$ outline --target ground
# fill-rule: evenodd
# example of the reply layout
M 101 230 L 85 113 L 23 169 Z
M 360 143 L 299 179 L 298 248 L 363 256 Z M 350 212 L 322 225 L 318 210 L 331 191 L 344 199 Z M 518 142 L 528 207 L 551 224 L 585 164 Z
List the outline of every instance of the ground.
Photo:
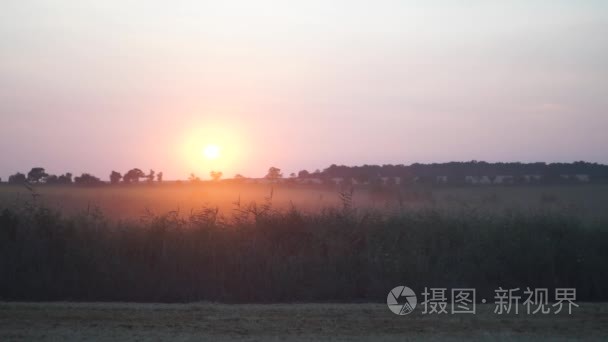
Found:
M 461 315 L 435 316 L 421 315 L 419 310 L 407 316 L 393 315 L 384 304 L 228 304 L 202 303 L 180 304 L 90 303 L 0 303 L 0 341 L 62 341 L 66 340 L 135 341 L 196 341 L 205 340 L 284 341 L 331 340 L 335 341 L 472 340 L 571 340 L 576 339 L 608 341 L 608 303 L 583 303 L 570 315 L 497 315 L 493 313 L 494 305 L 478 305 L 478 315 Z M 42 201 L 62 211 L 80 211 L 99 206 L 108 218 L 139 218 L 145 208 L 161 213 L 170 210 L 180 210 L 187 214 L 191 209 L 206 205 L 218 207 L 229 216 L 237 201 L 263 201 L 271 192 L 270 186 L 229 186 L 217 185 L 201 186 L 175 185 L 149 186 L 142 184 L 138 186 L 96 187 L 38 187 L 36 201 Z M 545 186 L 434 188 L 427 194 L 425 189 L 404 189 L 398 196 L 393 193 L 377 195 L 370 191 L 357 189 L 354 196 L 355 206 L 394 210 L 402 196 L 405 206 L 428 205 L 440 207 L 474 207 L 503 210 L 514 207 L 543 212 L 548 209 L 567 210 L 580 217 L 591 219 L 608 215 L 608 185 L 582 185 L 578 186 Z M 276 187 L 272 189 L 274 206 L 281 208 L 292 204 L 312 210 L 330 205 L 340 205 L 337 189 Z M 3 185 L 0 189 L 0 207 L 15 205 L 32 198 L 31 193 L 22 187 Z
M 192 209 L 196 210 L 205 207 L 217 207 L 223 215 L 232 215 L 236 202 L 246 205 L 253 201 L 261 204 L 272 194 L 273 208 L 286 209 L 293 205 L 302 210 L 316 212 L 323 208 L 342 205 L 338 187 L 333 187 L 254 184 L 229 184 L 208 182 L 199 186 L 186 183 L 181 185 L 173 184 L 149 185 L 145 184 L 92 187 L 64 186 L 35 186 L 37 200 L 52 208 L 67 214 L 75 212 L 88 211 L 99 208 L 107 218 L 131 219 L 140 217 L 148 210 L 158 214 L 176 210 L 187 215 Z M 491 186 L 435 187 L 430 188 L 406 187 L 375 192 L 366 187 L 354 189 L 353 205 L 358 208 L 374 208 L 381 211 L 394 210 L 401 207 L 415 209 L 421 207 L 452 208 L 480 208 L 498 211 L 521 208 L 539 211 L 551 209 L 567 210 L 580 217 L 608 217 L 608 184 L 581 184 L 576 185 Z M 0 207 L 21 206 L 32 199 L 32 193 L 23 186 L 0 184 Z
M 275 340 L 301 341 L 310 340 L 352 341 L 455 340 L 569 340 L 578 339 L 604 341 L 608 339 L 608 304 L 582 303 L 572 314 L 544 315 L 495 315 L 491 304 L 479 305 L 477 315 L 461 315 L 436 316 L 422 315 L 419 310 L 407 316 L 396 316 L 383 304 L 213 304 L 209 303 L 175 304 L 85 303 L 62 303 L 0 303 L 0 341 L 61 341 L 65 340 L 138 341 L 147 340 L 195 341 L 204 340 L 222 341 L 229 340 L 260 341 Z

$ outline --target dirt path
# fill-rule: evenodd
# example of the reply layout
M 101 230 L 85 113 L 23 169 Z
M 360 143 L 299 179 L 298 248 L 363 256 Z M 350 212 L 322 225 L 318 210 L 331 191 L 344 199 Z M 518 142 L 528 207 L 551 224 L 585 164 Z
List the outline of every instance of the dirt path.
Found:
M 536 340 L 540 339 L 563 340 L 581 339 L 594 340 L 608 340 L 608 304 L 583 303 L 572 315 L 537 315 L 501 316 L 493 314 L 493 305 L 480 305 L 476 315 L 428 316 L 415 312 L 407 316 L 398 316 L 391 313 L 384 304 L 316 304 L 238 305 L 199 303 L 189 304 L 72 303 L 0 303 L 0 341 L 25 340 L 47 341 L 58 340 L 146 341 L 151 340 L 196 341 L 205 339 L 216 341 L 235 340 L 257 341 L 278 340 L 300 341 L 311 340 L 355 341 L 373 340 L 388 341 L 419 340 L 460 340 L 467 339 L 488 340 Z

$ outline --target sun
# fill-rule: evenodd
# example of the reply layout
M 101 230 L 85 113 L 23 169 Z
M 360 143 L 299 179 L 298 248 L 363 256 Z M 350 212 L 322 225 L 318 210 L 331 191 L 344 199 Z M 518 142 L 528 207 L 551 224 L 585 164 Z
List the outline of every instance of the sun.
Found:
M 250 153 L 247 153 L 251 147 L 244 139 L 247 132 L 239 128 L 239 123 L 234 123 L 230 125 L 222 125 L 210 123 L 200 123 L 194 122 L 189 124 L 189 128 L 175 136 L 180 138 L 176 142 L 175 148 L 179 155 L 179 159 L 185 174 L 194 173 L 201 175 L 209 174 L 210 171 L 220 171 L 226 174 L 232 174 L 240 172 L 243 167 L 247 163 Z
M 210 144 L 212 145 L 208 145 L 204 148 L 203 153 L 206 158 L 210 160 L 216 159 L 220 157 L 220 148 L 216 145 Z

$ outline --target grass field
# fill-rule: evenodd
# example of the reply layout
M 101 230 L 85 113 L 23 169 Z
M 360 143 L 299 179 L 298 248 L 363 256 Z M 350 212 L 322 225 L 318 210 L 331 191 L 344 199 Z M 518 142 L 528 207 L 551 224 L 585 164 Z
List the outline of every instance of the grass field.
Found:
M 397 194 L 357 188 L 352 198 L 334 189 L 279 186 L 274 188 L 272 200 L 268 200 L 270 186 L 215 184 L 84 188 L 78 187 L 36 187 L 37 198 L 33 201 L 23 189 L 3 187 L 0 209 L 0 280 L 0 299 L 20 301 L 50 300 L 164 302 L 215 301 L 230 302 L 351 301 L 375 301 L 386 288 L 402 282 L 409 284 L 416 290 L 426 286 L 454 287 L 471 286 L 486 294 L 500 286 L 569 287 L 577 288 L 580 301 L 603 301 L 608 299 L 607 249 L 608 224 L 606 186 L 551 186 L 467 188 L 406 188 Z M 181 212 L 164 211 L 155 207 L 145 212 L 146 202 L 168 207 L 180 200 L 185 202 Z M 229 203 L 240 196 L 241 206 Z
M 317 211 L 323 208 L 341 205 L 338 187 L 254 184 L 233 184 L 208 182 L 199 185 L 181 184 L 146 185 L 86 187 L 68 186 L 38 186 L 33 188 L 39 195 L 39 200 L 49 207 L 66 212 L 76 212 L 98 206 L 108 218 L 139 218 L 146 209 L 159 214 L 175 210 L 186 213 L 202 207 L 216 207 L 224 214 L 229 214 L 234 208 L 234 203 L 239 201 L 243 204 L 264 201 L 272 192 L 274 208 L 287 208 L 294 204 L 300 210 Z M 579 185 L 490 186 L 474 187 L 409 187 L 381 189 L 371 189 L 367 187 L 354 188 L 353 205 L 359 208 L 374 208 L 380 210 L 416 209 L 428 207 L 454 209 L 466 207 L 492 210 L 515 209 L 543 210 L 548 209 L 566 209 L 580 217 L 591 218 L 608 217 L 608 184 L 587 184 Z M 0 207 L 31 199 L 31 192 L 24 187 L 4 184 L 0 188 Z
M 200 303 L 188 304 L 60 303 L 0 303 L 0 341 L 31 341 L 93 340 L 106 341 L 126 340 L 141 341 L 198 341 L 202 340 L 291 341 L 330 340 L 334 341 L 475 340 L 518 340 L 531 341 L 544 340 L 563 341 L 576 340 L 605 341 L 608 337 L 608 304 L 581 303 L 580 307 L 570 315 L 497 315 L 493 313 L 494 306 L 489 304 L 479 306 L 477 315 L 461 315 L 435 316 L 423 315 L 418 311 L 406 316 L 393 315 L 384 304 L 311 304 L 233 305 Z
M 253 341 L 279 340 L 390 341 L 415 340 L 607 340 L 608 332 L 607 278 L 608 185 L 553 186 L 469 187 L 378 189 L 358 188 L 350 198 L 334 188 L 254 185 L 193 184 L 176 185 L 96 187 L 36 186 L 37 197 L 22 187 L 0 186 L 0 301 L 0 326 L 0 341 L 121 340 L 240 340 Z M 360 304 L 382 301 L 388 288 L 407 283 L 417 292 L 421 286 L 474 287 L 487 299 L 497 287 L 576 287 L 580 306 L 572 315 L 494 315 L 494 306 L 478 304 L 478 315 L 428 316 L 417 311 L 407 316 L 396 316 L 383 304 Z M 263 208 L 272 192 L 270 210 Z M 257 201 L 258 207 L 246 206 Z

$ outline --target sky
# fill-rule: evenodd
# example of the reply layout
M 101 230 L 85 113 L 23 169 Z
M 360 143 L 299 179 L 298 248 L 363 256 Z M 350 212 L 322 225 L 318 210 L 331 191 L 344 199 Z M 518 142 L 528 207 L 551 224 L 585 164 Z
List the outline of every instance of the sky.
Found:
M 348 165 L 483 160 L 487 161 L 608 162 L 608 1 L 523 0 L 503 1 L 312 0 L 302 1 L 265 0 L 177 1 L 2 0 L 0 10 L 0 178 L 41 165 L 51 174 L 88 172 L 106 180 L 113 169 L 123 173 L 132 167 L 162 171 L 167 179 L 186 179 L 191 172 L 206 178 L 210 170 L 221 170 L 227 178 L 237 174 L 261 178 L 270 166 L 280 167 L 286 174 L 304 169 L 322 169 L 334 163 Z M 220 157 L 211 161 L 203 152 L 208 144 L 219 147 Z

